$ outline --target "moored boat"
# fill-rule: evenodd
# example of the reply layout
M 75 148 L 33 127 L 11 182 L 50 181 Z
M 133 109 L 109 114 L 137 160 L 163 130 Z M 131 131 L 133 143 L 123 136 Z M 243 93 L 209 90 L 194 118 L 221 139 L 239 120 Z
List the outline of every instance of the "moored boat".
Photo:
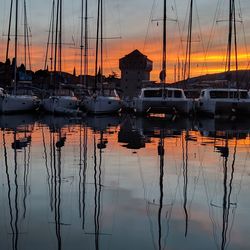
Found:
M 117 113 L 121 108 L 121 101 L 119 97 L 116 92 L 117 91 L 113 91 L 112 90 L 113 94 L 109 93 L 108 95 L 102 94 L 93 93 L 95 94 L 89 96 L 85 96 L 83 100 L 82 101 L 84 107 L 86 108 L 87 112 L 94 114 L 102 114 Z
M 57 91 L 55 94 L 43 99 L 42 103 L 42 107 L 44 110 L 46 112 L 54 114 L 77 114 L 81 111 L 78 110 L 79 106 L 79 101 L 72 91 L 69 91 L 69 93 L 66 93 L 62 91 Z
M 160 87 L 158 88 L 143 88 L 138 98 L 134 98 L 133 104 L 133 108 L 136 113 L 167 113 L 174 114 L 178 113 L 183 114 L 188 114 L 192 112 L 193 103 L 191 99 L 187 99 L 182 89 L 174 88 L 164 88 Z
M 3 113 L 7 114 L 12 113 L 18 113 L 22 112 L 35 111 L 39 106 L 40 102 L 38 98 L 36 96 L 32 95 L 22 95 L 8 94 L 2 89 L 0 89 L 0 112 Z
M 200 96 L 196 101 L 196 108 L 198 113 L 201 114 L 213 116 L 216 115 L 245 115 L 250 113 L 250 96 L 248 91 L 243 89 L 234 89 L 230 88 L 226 89 L 227 88 L 216 89 L 213 88 L 209 89 L 202 89 Z

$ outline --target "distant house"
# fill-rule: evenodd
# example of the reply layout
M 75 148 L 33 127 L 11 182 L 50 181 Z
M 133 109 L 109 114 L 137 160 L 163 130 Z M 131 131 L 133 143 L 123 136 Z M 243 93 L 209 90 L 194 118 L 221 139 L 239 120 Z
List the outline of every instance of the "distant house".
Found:
M 122 91 L 122 95 L 125 97 L 129 97 L 131 98 L 138 95 L 142 87 L 144 82 L 150 80 L 150 72 L 152 71 L 153 67 L 153 62 L 150 60 L 138 50 L 135 50 L 119 60 L 119 67 L 121 71 L 121 82 L 120 86 Z

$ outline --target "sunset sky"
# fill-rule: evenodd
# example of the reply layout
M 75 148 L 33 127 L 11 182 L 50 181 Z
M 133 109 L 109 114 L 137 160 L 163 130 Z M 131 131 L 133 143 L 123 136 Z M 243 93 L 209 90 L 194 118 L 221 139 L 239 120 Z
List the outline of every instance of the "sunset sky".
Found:
M 119 59 L 137 48 L 154 62 L 154 69 L 151 75 L 152 80 L 158 80 L 161 62 L 162 16 L 163 0 L 104 0 L 105 10 L 105 38 L 121 37 L 121 39 L 105 39 L 105 74 L 107 75 L 114 71 L 120 75 L 119 64 Z M 219 10 L 215 16 L 218 0 L 195 0 L 193 27 L 192 71 L 191 76 L 224 71 L 228 23 L 228 10 L 229 0 L 219 0 Z M 184 60 L 185 41 L 187 30 L 187 10 L 190 0 L 167 0 L 167 15 L 169 19 L 177 19 L 178 21 L 168 21 L 167 34 L 168 38 L 167 47 L 168 82 L 174 82 L 174 67 L 179 57 L 180 61 Z M 48 34 L 52 0 L 26 0 L 27 4 L 28 20 L 32 36 L 32 70 L 43 68 L 47 38 Z M 80 10 L 81 0 L 64 0 L 63 16 L 63 40 L 65 44 L 63 48 L 63 70 L 70 72 L 76 67 L 76 73 L 79 74 L 80 48 Z M 236 0 L 238 37 L 239 51 L 239 60 L 240 68 L 247 68 L 249 59 L 248 53 L 250 38 L 250 0 Z M 96 25 L 97 0 L 89 0 L 90 74 L 93 74 L 95 45 L 94 41 Z M 1 29 L 0 50 L 0 61 L 5 61 L 6 41 L 10 0 L 0 0 L 1 4 L 0 15 Z M 23 0 L 19 0 L 20 8 L 19 32 L 22 36 L 23 28 Z M 19 41 L 19 62 L 23 61 L 23 43 L 21 35 Z M 13 48 L 14 40 L 12 36 L 11 57 L 13 57 Z M 213 20 L 216 20 L 213 31 L 211 36 Z M 156 19 L 160 21 L 151 21 Z

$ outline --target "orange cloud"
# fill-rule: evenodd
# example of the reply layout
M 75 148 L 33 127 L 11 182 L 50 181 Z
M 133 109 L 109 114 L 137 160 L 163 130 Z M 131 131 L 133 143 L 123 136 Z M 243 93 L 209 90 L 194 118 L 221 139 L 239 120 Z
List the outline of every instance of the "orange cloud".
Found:
M 104 73 L 107 75 L 114 71 L 120 75 L 119 64 L 119 59 L 129 53 L 134 49 L 138 49 L 152 60 L 154 64 L 153 70 L 151 74 L 151 79 L 158 81 L 159 73 L 161 69 L 162 52 L 162 45 L 159 37 L 155 37 L 146 43 L 143 43 L 141 39 L 137 38 L 127 38 L 104 41 Z M 225 55 L 226 47 L 217 45 L 215 46 L 213 51 L 208 52 L 206 57 L 198 45 L 194 44 L 193 52 L 191 58 L 191 75 L 192 77 L 204 74 L 223 72 L 225 69 Z M 175 67 L 177 67 L 178 57 L 180 62 L 185 62 L 185 56 L 184 52 L 185 44 L 176 38 L 172 39 L 168 42 L 167 49 L 167 82 L 173 82 L 175 78 Z M 65 46 L 63 48 L 62 70 L 67 72 L 72 73 L 74 68 L 76 68 L 76 73 L 80 75 L 80 49 L 76 47 L 72 48 Z M 33 44 L 31 50 L 31 56 L 32 70 L 42 69 L 44 66 L 46 45 L 39 45 Z M 238 55 L 239 69 L 246 69 L 248 66 L 249 57 L 243 45 L 240 46 Z M 94 74 L 95 52 L 95 46 L 94 41 L 91 41 L 89 52 L 89 74 Z M 20 43 L 19 48 L 19 63 L 23 63 L 24 59 L 22 46 Z M 232 69 L 234 69 L 234 63 L 235 57 L 232 55 Z M 11 46 L 11 52 L 10 57 L 13 57 L 13 49 Z M 4 48 L 5 44 L 1 44 L 1 47 Z M 0 60 L 4 62 L 4 57 Z

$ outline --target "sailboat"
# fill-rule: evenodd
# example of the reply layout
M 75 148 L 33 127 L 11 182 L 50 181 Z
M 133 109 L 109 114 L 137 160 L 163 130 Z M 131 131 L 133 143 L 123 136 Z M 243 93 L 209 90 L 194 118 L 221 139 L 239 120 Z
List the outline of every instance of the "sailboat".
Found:
M 237 45 L 236 22 L 236 17 L 235 0 L 229 0 L 229 27 L 228 38 L 227 55 L 226 74 L 228 77 L 228 88 L 223 88 L 215 89 L 217 88 L 202 89 L 200 96 L 197 100 L 197 112 L 203 114 L 207 114 L 211 116 L 220 115 L 227 115 L 232 116 L 242 114 L 250 114 L 250 96 L 248 91 L 244 89 L 239 89 L 238 79 L 236 79 L 237 88 L 230 88 L 231 78 L 231 68 L 232 46 L 232 40 L 234 40 L 235 51 L 236 73 L 236 78 L 237 78 L 238 65 L 237 56 Z
M 79 101 L 71 90 L 62 89 L 61 84 L 57 78 L 58 74 L 61 79 L 61 69 L 62 63 L 61 59 L 62 55 L 62 0 L 59 0 L 55 6 L 55 0 L 53 0 L 52 5 L 52 12 L 50 26 L 50 30 L 48 41 L 48 45 L 51 39 L 51 73 L 53 70 L 53 81 L 54 87 L 53 94 L 48 97 L 44 98 L 42 102 L 42 106 L 45 111 L 49 113 L 58 114 L 79 114 L 78 106 L 79 108 Z M 58 89 L 56 89 L 56 85 L 60 85 Z M 55 27 L 55 36 L 53 35 L 54 31 Z M 52 61 L 54 57 L 54 66 Z M 56 11 L 56 19 L 55 16 L 55 9 Z M 47 45 L 47 50 L 46 55 L 48 51 L 48 47 Z M 57 58 L 59 59 L 57 65 Z M 52 48 L 54 44 L 54 49 Z
M 90 96 L 86 96 L 82 101 L 83 105 L 89 113 L 96 114 L 101 114 L 114 113 L 118 112 L 121 108 L 121 101 L 118 95 L 115 90 L 106 92 L 103 87 L 103 31 L 103 0 L 98 0 L 98 5 L 97 28 L 96 47 L 95 70 L 95 86 L 93 92 Z M 99 46 L 100 42 L 100 67 L 98 73 L 98 66 Z M 97 89 L 98 82 L 101 86 L 101 89 Z M 99 34 L 102 35 L 99 40 Z
M 13 93 L 9 94 L 7 93 L 2 89 L 0 89 L 0 113 L 11 113 L 24 112 L 33 111 L 37 109 L 40 103 L 39 99 L 36 96 L 28 94 L 19 94 L 18 92 L 17 83 L 17 77 L 18 71 L 17 73 L 18 51 L 18 24 L 19 20 L 18 17 L 19 9 L 18 0 L 16 0 L 15 12 L 15 48 L 14 71 L 14 77 L 13 82 L 14 88 Z M 9 22 L 8 39 L 7 44 L 6 61 L 8 60 L 9 54 L 8 56 L 9 48 L 10 34 L 12 15 L 13 1 L 11 1 L 10 14 Z M 25 25 L 24 33 L 25 47 L 25 54 L 26 52 L 26 45 L 28 33 L 27 21 L 26 8 L 26 1 L 24 1 Z
M 133 108 L 136 113 L 140 113 L 144 114 L 151 113 L 174 113 L 172 114 L 180 113 L 189 114 L 192 109 L 192 104 L 191 100 L 187 99 L 183 90 L 183 89 L 176 88 L 166 87 L 166 48 L 167 50 L 166 43 L 167 38 L 166 35 L 166 24 L 167 20 L 166 9 L 166 0 L 164 0 L 164 4 L 163 13 L 164 14 L 163 21 L 163 40 L 162 63 L 162 69 L 160 73 L 161 87 L 151 88 L 150 87 L 146 88 L 142 88 L 140 95 L 133 100 Z

